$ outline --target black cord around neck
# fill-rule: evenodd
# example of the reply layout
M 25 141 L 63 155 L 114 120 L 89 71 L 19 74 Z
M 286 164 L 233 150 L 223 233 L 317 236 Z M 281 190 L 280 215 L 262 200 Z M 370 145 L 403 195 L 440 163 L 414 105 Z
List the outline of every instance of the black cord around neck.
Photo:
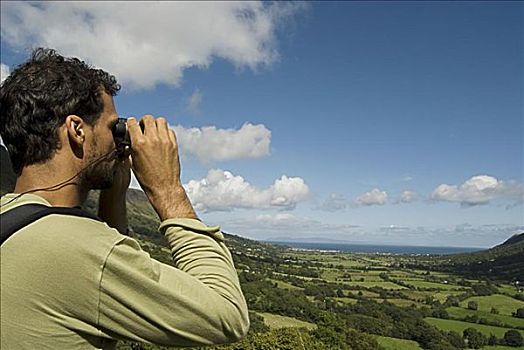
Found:
M 59 190 L 64 187 L 70 185 L 79 184 L 75 182 L 70 182 L 90 167 L 103 160 L 106 158 L 110 159 L 121 152 L 117 149 L 115 149 L 96 159 L 91 162 L 70 178 L 55 185 L 43 188 L 39 188 L 26 191 L 19 194 L 15 197 L 10 200 L 6 203 L 1 205 L 2 206 L 6 205 L 14 201 L 24 195 L 29 193 L 46 191 L 44 192 L 50 192 Z

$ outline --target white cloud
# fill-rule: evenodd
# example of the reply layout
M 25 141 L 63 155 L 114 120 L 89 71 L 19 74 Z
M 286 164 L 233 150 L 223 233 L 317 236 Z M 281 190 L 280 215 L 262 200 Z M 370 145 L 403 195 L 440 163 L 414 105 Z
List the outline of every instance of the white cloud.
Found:
M 409 203 L 417 200 L 418 199 L 418 195 L 416 192 L 407 190 L 402 192 L 400 198 L 398 202 L 401 203 Z
M 231 129 L 218 129 L 213 126 L 198 128 L 185 128 L 181 126 L 177 126 L 173 127 L 176 133 L 182 156 L 194 157 L 202 161 L 218 160 L 220 161 L 227 160 L 253 158 L 259 158 L 270 154 L 271 131 L 261 124 L 257 125 L 246 123 L 239 130 Z
M 317 205 L 316 209 L 324 211 L 333 212 L 344 210 L 347 206 L 348 202 L 346 198 L 342 195 L 337 193 L 331 193 L 325 200 L 325 201 L 318 206 Z
M 379 232 L 384 232 L 391 233 L 409 231 L 410 229 L 409 227 L 403 226 L 393 225 L 393 224 L 388 226 L 382 227 L 379 228 Z
M 357 206 L 385 205 L 384 204 L 386 203 L 388 197 L 387 193 L 376 188 L 356 198 L 354 202 Z
M 231 219 L 222 221 L 220 224 L 225 231 L 228 232 L 258 239 L 267 239 L 282 240 L 291 239 L 321 241 L 343 239 L 345 235 L 349 235 L 353 238 L 357 238 L 361 239 L 364 233 L 359 226 L 348 224 L 334 224 L 326 223 L 307 217 L 296 216 L 290 213 L 280 213 L 270 214 L 262 214 L 255 217 Z
M 517 202 L 522 202 L 524 198 L 524 185 L 511 181 L 501 181 L 494 177 L 486 175 L 481 175 L 472 177 L 459 186 L 455 185 L 441 184 L 431 193 L 431 200 L 440 201 L 457 202 L 464 206 L 470 206 L 486 204 L 495 199 L 504 199 L 513 200 Z
M 5 79 L 9 76 L 10 72 L 9 66 L 6 65 L 2 63 L 0 65 L 0 84 L 4 82 Z
M 298 203 L 307 199 L 310 191 L 302 178 L 298 177 L 288 177 L 284 175 L 279 179 L 275 180 L 274 184 L 266 189 L 259 189 L 246 182 L 243 177 L 233 175 L 231 172 L 218 169 L 213 169 L 208 172 L 206 177 L 202 179 L 189 181 L 184 187 L 195 209 L 207 212 L 216 211 L 229 211 L 236 208 L 255 209 L 267 209 L 271 208 L 288 209 L 293 209 Z
M 296 227 L 299 225 L 309 224 L 317 221 L 308 219 L 298 217 L 290 213 L 279 213 L 275 214 L 266 214 L 256 215 L 255 221 L 258 225 L 262 225 L 274 227 L 280 227 L 284 226 L 289 227 Z
M 199 89 L 195 89 L 193 93 L 189 97 L 186 106 L 186 110 L 191 113 L 194 114 L 200 114 L 200 106 L 202 102 L 203 96 L 203 95 Z
M 280 25 L 287 23 L 306 5 L 298 3 L 271 3 L 239 1 L 235 2 L 125 2 L 60 2 L 7 2 L 1 1 L 1 39 L 17 49 L 40 46 L 55 48 L 64 55 L 80 57 L 116 75 L 120 82 L 138 88 L 151 88 L 160 83 L 177 85 L 181 82 L 183 71 L 190 67 L 207 68 L 216 57 L 224 59 L 241 68 L 246 67 L 253 69 L 273 63 L 279 58 L 276 46 L 276 31 Z

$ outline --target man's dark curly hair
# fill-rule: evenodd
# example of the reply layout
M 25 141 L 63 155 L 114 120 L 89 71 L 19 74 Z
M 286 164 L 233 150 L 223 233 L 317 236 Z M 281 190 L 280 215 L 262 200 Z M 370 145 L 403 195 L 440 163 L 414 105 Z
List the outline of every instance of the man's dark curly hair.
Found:
M 44 162 L 50 159 L 61 146 L 59 140 L 57 130 L 64 122 L 68 115 L 79 115 L 87 124 L 94 125 L 100 116 L 103 109 L 102 90 L 115 97 L 120 88 L 115 77 L 100 69 L 96 69 L 76 58 L 65 58 L 52 49 L 38 48 L 33 51 L 29 60 L 19 66 L 5 79 L 0 88 L 0 133 L 9 153 L 15 171 L 19 176 L 23 167 L 29 165 Z

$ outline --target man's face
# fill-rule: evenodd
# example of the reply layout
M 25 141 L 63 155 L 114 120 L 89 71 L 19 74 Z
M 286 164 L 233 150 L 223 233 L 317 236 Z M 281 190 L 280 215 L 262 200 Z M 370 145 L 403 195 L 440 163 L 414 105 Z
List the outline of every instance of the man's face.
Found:
M 104 108 L 99 118 L 92 127 L 90 140 L 87 150 L 86 165 L 94 163 L 83 174 L 82 181 L 85 186 L 90 189 L 106 189 L 112 186 L 115 174 L 117 162 L 117 157 L 115 151 L 116 146 L 114 140 L 112 132 L 112 128 L 116 123 L 118 118 L 113 101 L 113 97 L 103 91 L 102 97 Z

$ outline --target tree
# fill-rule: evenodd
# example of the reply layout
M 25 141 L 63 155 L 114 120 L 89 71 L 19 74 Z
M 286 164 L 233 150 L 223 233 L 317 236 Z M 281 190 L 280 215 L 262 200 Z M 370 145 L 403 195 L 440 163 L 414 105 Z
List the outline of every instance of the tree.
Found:
M 432 313 L 432 317 L 434 317 L 444 319 L 449 319 L 449 315 L 447 311 L 445 309 L 441 308 L 437 309 L 435 309 Z
M 488 345 L 497 345 L 498 343 L 498 338 L 493 334 L 492 333 L 488 339 Z
M 490 314 L 499 314 L 499 310 L 497 308 L 493 307 L 492 307 L 490 312 L 492 313 Z
M 524 308 L 519 308 L 515 311 L 517 312 L 513 312 L 513 316 L 519 318 L 524 318 Z
M 515 294 L 513 297 L 518 300 L 524 301 L 524 293 L 518 292 L 520 293 Z
M 467 346 L 466 345 L 463 338 L 460 335 L 460 334 L 454 331 L 451 331 L 447 332 L 447 340 L 448 340 L 450 344 L 457 348 L 462 349 L 463 349 Z
M 261 333 L 269 331 L 269 327 L 264 323 L 264 318 L 256 313 L 251 311 L 249 311 L 250 326 L 249 331 L 251 333 Z
M 484 346 L 487 345 L 487 339 L 481 332 L 474 328 L 469 328 L 465 329 L 463 333 L 463 336 L 467 343 L 469 347 L 475 349 L 479 349 Z
M 446 303 L 447 305 L 452 306 L 458 307 L 460 302 L 459 298 L 458 298 L 455 296 L 452 295 L 447 298 Z
M 524 346 L 524 340 L 521 334 L 517 330 L 511 329 L 513 330 L 508 330 L 504 335 L 503 339 L 505 344 L 509 346 L 520 347 L 520 346 Z
M 472 300 L 473 301 L 469 301 L 467 305 L 468 309 L 473 310 L 478 310 L 478 304 L 477 302 Z

